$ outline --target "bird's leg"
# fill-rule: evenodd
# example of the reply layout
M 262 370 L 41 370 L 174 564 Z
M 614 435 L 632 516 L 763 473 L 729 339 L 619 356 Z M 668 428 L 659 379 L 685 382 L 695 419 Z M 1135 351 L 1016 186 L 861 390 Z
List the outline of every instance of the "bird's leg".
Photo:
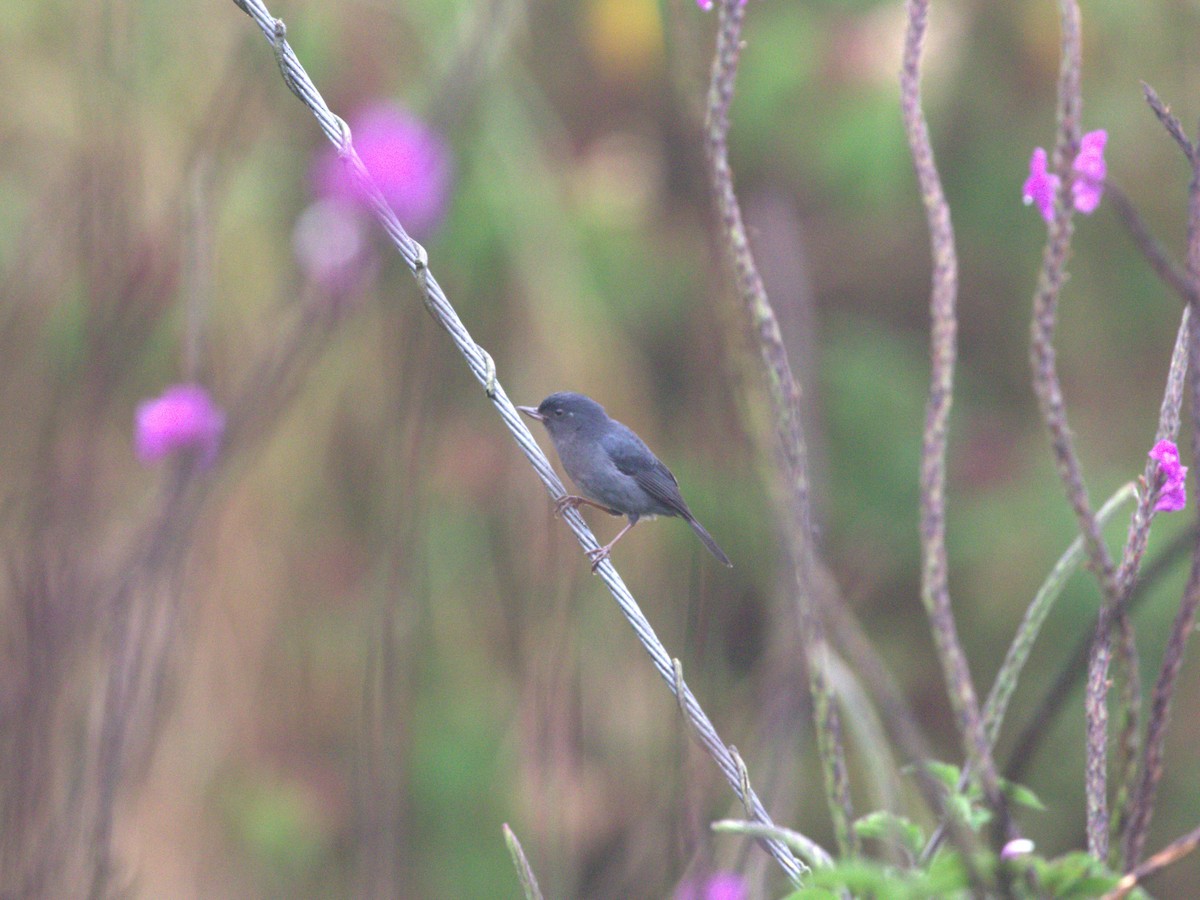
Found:
M 591 571 L 594 573 L 602 561 L 610 557 L 612 547 L 637 523 L 637 517 L 632 517 L 627 525 L 622 528 L 620 532 L 606 545 L 597 549 L 587 551 L 587 555 L 592 561 Z
M 568 509 L 576 509 L 582 505 L 588 505 L 604 511 L 614 516 L 619 516 L 623 514 L 618 511 L 580 496 L 571 495 L 567 495 L 558 499 L 555 503 L 555 514 L 560 516 Z

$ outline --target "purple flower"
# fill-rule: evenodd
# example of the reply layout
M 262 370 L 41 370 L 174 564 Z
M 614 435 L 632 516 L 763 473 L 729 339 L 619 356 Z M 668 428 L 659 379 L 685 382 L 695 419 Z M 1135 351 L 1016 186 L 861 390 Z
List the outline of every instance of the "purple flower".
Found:
M 1044 219 L 1048 222 L 1052 221 L 1054 216 L 1054 202 L 1061 180 L 1058 176 L 1048 172 L 1046 151 L 1038 146 L 1032 153 L 1029 168 L 1029 175 L 1023 186 L 1023 201 L 1025 205 L 1036 204 Z
M 1106 163 L 1103 155 L 1107 139 L 1107 131 L 1100 129 L 1083 135 L 1080 150 L 1072 165 L 1073 175 L 1071 186 L 1073 201 L 1076 210 L 1084 214 L 1089 214 L 1095 210 L 1099 204 L 1102 196 L 1107 172 Z
M 1182 510 L 1186 504 L 1186 479 L 1187 467 L 1180 465 L 1178 448 L 1175 443 L 1169 440 L 1160 440 L 1147 455 L 1158 463 L 1158 474 L 1154 483 L 1158 498 L 1153 510 L 1171 512 Z
M 697 0 L 698 5 L 700 9 L 704 11 L 708 11 L 712 9 L 713 4 L 713 0 Z
M 449 148 L 443 137 L 421 120 L 398 105 L 382 103 L 362 109 L 350 122 L 353 144 L 363 163 L 406 230 L 419 238 L 429 235 L 440 222 L 446 210 L 452 182 L 452 160 Z M 344 201 L 366 208 L 369 203 L 368 197 L 334 149 L 326 148 L 316 162 L 312 174 L 318 197 Z
M 1035 848 L 1034 842 L 1027 838 L 1016 838 L 1007 842 L 1002 849 L 1000 855 L 1001 859 L 1007 861 L 1032 853 Z
M 1082 214 L 1091 214 L 1098 206 L 1102 197 L 1107 170 L 1103 154 L 1107 139 L 1107 131 L 1100 129 L 1083 135 L 1080 150 L 1072 164 L 1071 194 L 1074 208 Z M 1059 176 L 1048 172 L 1046 151 L 1038 146 L 1033 152 L 1030 160 L 1029 175 L 1023 186 L 1023 201 L 1027 206 L 1035 202 L 1045 221 L 1053 221 L 1055 196 L 1061 183 Z
M 224 412 L 214 404 L 208 392 L 203 386 L 191 382 L 169 386 L 159 397 L 144 401 L 138 405 L 135 417 L 134 450 L 138 459 L 147 465 L 177 451 L 192 450 L 197 452 L 202 465 L 207 466 L 215 460 L 224 431 L 226 418 Z
M 706 881 L 700 882 L 690 879 L 681 883 L 675 894 L 674 900 L 746 900 L 748 893 L 745 881 L 740 875 L 732 872 L 715 872 Z

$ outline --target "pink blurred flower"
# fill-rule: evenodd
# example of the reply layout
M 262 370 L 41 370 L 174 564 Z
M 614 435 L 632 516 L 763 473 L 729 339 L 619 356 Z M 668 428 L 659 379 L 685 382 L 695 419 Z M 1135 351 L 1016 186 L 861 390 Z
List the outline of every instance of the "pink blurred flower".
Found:
M 193 450 L 198 454 L 201 464 L 210 465 L 215 459 L 223 436 L 226 420 L 225 413 L 215 405 L 209 393 L 203 386 L 191 382 L 169 386 L 159 397 L 141 402 L 136 409 L 134 441 L 135 454 L 142 463 L 151 464 L 176 451 Z
M 363 163 L 406 230 L 419 238 L 429 235 L 440 222 L 447 208 L 452 182 L 452 159 L 449 147 L 443 137 L 420 119 L 396 104 L 380 103 L 361 110 L 350 121 L 353 144 Z M 315 191 L 320 198 L 345 201 L 365 208 L 369 200 L 334 148 L 326 148 L 314 164 L 313 175 Z
M 1002 860 L 1009 861 L 1033 852 L 1035 848 L 1034 842 L 1027 838 L 1016 838 L 1007 842 L 1001 850 L 1000 857 Z
M 706 881 L 687 880 L 681 883 L 675 894 L 674 900 L 746 900 L 748 892 L 744 878 L 736 873 L 723 871 L 711 874 Z
M 1032 153 L 1029 166 L 1029 175 L 1023 186 L 1023 201 L 1025 205 L 1036 204 L 1044 219 L 1048 222 L 1053 221 L 1054 211 L 1054 199 L 1060 183 L 1060 177 L 1048 172 L 1046 151 L 1038 146 Z
M 1153 510 L 1171 512 L 1182 510 L 1186 504 L 1186 479 L 1187 467 L 1180 465 L 1178 448 L 1174 442 L 1167 440 L 1160 440 L 1147 455 L 1158 463 L 1158 477 L 1154 485 L 1158 488 L 1158 499 Z
M 1098 207 L 1103 193 L 1107 172 L 1106 163 L 1103 155 L 1107 139 L 1107 131 L 1101 129 L 1083 135 L 1080 150 L 1072 166 L 1074 175 L 1071 186 L 1073 201 L 1076 210 L 1084 214 L 1090 214 Z
M 341 200 L 324 199 L 313 202 L 297 219 L 292 235 L 293 249 L 299 266 L 309 278 L 325 290 L 334 294 L 348 293 L 373 276 L 377 267 L 374 251 L 368 237 L 369 222 L 358 209 Z

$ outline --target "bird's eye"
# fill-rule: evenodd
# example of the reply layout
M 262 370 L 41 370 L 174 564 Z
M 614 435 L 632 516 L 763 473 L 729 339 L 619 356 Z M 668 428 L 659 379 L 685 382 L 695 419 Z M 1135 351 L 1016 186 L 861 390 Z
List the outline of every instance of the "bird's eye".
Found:
M 555 415 L 559 417 L 562 417 L 565 411 L 561 408 L 559 408 L 555 410 Z

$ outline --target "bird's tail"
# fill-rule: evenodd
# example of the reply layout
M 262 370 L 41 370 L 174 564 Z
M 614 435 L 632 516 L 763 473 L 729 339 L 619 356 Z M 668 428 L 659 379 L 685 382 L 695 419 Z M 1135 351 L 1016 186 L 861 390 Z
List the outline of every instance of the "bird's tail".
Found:
M 732 563 L 728 557 L 702 525 L 692 516 L 687 516 L 686 520 L 709 551 L 724 565 L 728 567 L 732 567 Z

